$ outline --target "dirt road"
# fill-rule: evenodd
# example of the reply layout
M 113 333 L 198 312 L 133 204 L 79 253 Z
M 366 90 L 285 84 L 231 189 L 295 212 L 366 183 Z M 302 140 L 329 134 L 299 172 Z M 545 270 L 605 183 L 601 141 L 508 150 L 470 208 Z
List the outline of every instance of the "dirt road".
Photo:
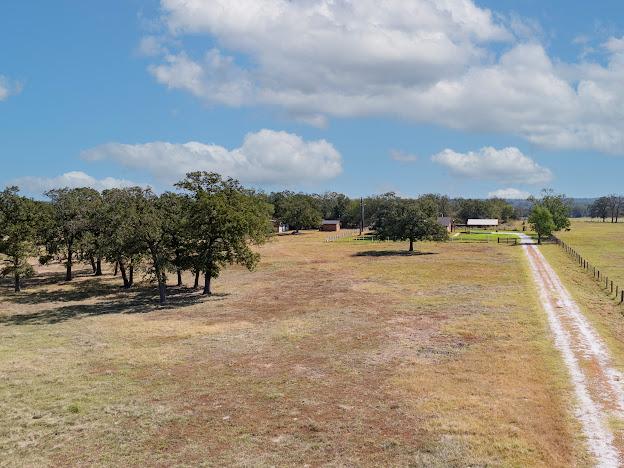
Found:
M 588 450 L 595 456 L 597 466 L 621 466 L 624 459 L 621 449 L 623 441 L 615 437 L 612 427 L 624 415 L 624 399 L 623 376 L 615 367 L 607 347 L 597 332 L 587 320 L 536 245 L 523 245 L 539 292 L 539 296 L 547 315 L 556 346 L 560 351 L 571 378 L 576 397 L 576 413 L 587 439 Z

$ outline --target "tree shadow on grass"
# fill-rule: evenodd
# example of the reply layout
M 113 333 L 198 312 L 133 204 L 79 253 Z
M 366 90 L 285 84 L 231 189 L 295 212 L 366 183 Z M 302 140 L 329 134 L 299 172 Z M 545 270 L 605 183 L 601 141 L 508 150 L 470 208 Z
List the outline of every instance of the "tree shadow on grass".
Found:
M 21 280 L 22 289 L 25 290 L 42 286 L 47 286 L 61 284 L 68 284 L 65 281 L 65 272 L 58 271 L 54 272 L 39 272 L 34 276 L 30 278 L 25 278 Z M 78 270 L 75 270 L 73 275 L 74 279 L 86 277 L 94 277 L 92 271 L 89 269 L 82 269 Z M 12 277 L 0 278 L 0 290 L 5 288 L 12 290 L 14 283 Z
M 223 301 L 228 294 L 214 294 L 208 297 L 204 296 L 198 291 L 191 288 L 173 287 L 168 290 L 167 303 L 161 306 L 158 301 L 158 295 L 154 288 L 145 288 L 119 292 L 109 299 L 91 304 L 78 304 L 54 307 L 32 313 L 22 314 L 15 314 L 5 317 L 0 317 L 0 324 L 9 325 L 33 325 L 56 324 L 67 320 L 111 314 L 131 314 L 146 313 L 158 310 L 178 309 L 196 304 L 205 300 L 214 301 Z
M 405 257 L 427 255 L 435 255 L 439 253 L 435 252 L 407 251 L 399 250 L 371 250 L 367 251 L 363 251 L 355 253 L 351 256 L 356 257 Z
M 98 278 L 94 277 L 79 282 L 63 283 L 65 285 L 70 285 L 71 289 L 64 288 L 60 289 L 31 290 L 26 287 L 23 288 L 21 293 L 10 293 L 6 295 L 6 300 L 18 304 L 35 304 L 51 302 L 72 302 L 98 298 L 111 295 L 120 294 L 123 290 L 121 285 L 103 282 Z

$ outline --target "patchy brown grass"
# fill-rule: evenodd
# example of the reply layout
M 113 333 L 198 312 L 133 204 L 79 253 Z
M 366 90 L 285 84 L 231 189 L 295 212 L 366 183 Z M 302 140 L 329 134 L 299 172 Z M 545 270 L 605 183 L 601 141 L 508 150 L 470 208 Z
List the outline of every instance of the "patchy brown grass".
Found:
M 352 466 L 581 465 L 589 463 L 571 412 L 570 388 L 548 334 L 545 318 L 537 304 L 521 248 L 491 244 L 426 244 L 418 247 L 431 255 L 391 255 L 407 246 L 400 244 L 323 243 L 324 234 L 310 233 L 279 237 L 262 248 L 263 261 L 253 274 L 234 267 L 215 283 L 217 295 L 206 299 L 187 289 L 175 290 L 169 307 L 157 308 L 154 290 L 145 287 L 129 292 L 120 291 L 117 278 L 81 276 L 72 284 L 57 284 L 58 272 L 48 268 L 19 296 L 2 289 L 0 304 L 0 465 L 231 465 L 242 466 L 309 465 Z

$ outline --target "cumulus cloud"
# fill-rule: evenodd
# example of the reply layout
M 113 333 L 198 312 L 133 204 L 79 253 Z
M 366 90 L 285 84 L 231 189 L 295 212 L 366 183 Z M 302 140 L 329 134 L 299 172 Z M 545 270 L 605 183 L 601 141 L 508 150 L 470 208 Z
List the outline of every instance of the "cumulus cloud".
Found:
M 418 160 L 418 156 L 417 155 L 409 154 L 399 150 L 391 150 L 390 153 L 390 158 L 395 161 L 401 162 L 408 163 L 416 162 Z
M 614 37 L 610 37 L 603 45 L 605 48 L 611 52 L 615 53 L 619 53 L 624 52 L 624 37 L 618 38 Z
M 230 150 L 218 145 L 195 142 L 182 143 L 154 142 L 133 145 L 129 144 L 109 143 L 82 152 L 82 158 L 93 161 L 102 160 L 112 160 L 126 167 L 146 170 L 162 182 L 173 183 L 184 177 L 187 172 L 202 170 L 216 172 L 236 178 L 243 182 L 262 185 L 281 184 L 291 185 L 330 179 L 341 173 L 342 169 L 341 154 L 326 140 L 306 141 L 297 135 L 264 129 L 256 133 L 247 134 L 241 147 Z
M 195 62 L 184 53 L 176 55 L 170 54 L 166 55 L 164 59 L 165 63 L 157 66 L 150 66 L 149 70 L 159 83 L 164 84 L 172 89 L 176 88 L 185 89 L 193 94 L 210 102 L 232 106 L 239 106 L 251 99 L 253 84 L 247 77 L 247 73 L 235 65 L 232 57 L 224 56 L 215 48 L 206 53 L 201 62 Z
M 43 193 L 48 190 L 56 188 L 69 188 L 90 187 L 99 190 L 128 187 L 140 185 L 128 180 L 109 177 L 101 179 L 97 179 L 81 171 L 72 171 L 53 178 L 30 176 L 24 177 L 14 180 L 12 183 L 29 192 L 36 193 Z
M 22 89 L 22 84 L 13 80 L 11 80 L 4 75 L 0 75 L 0 101 L 3 101 L 11 95 L 18 94 Z
M 161 0 L 164 24 L 171 37 L 181 41 L 181 50 L 163 52 L 149 70 L 157 81 L 170 88 L 186 90 L 206 102 L 230 106 L 263 105 L 280 108 L 298 120 L 324 127 L 327 117 L 391 116 L 464 130 L 496 132 L 517 135 L 543 147 L 563 149 L 593 149 L 608 153 L 624 153 L 624 116 L 621 111 L 624 105 L 624 50 L 621 37 L 606 41 L 607 63 L 567 63 L 551 58 L 539 41 L 539 26 L 515 17 L 505 20 L 468 0 L 390 0 L 386 1 L 280 0 L 215 0 L 209 1 Z M 189 55 L 184 49 L 184 37 L 205 35 L 210 46 L 203 56 Z M 491 45 L 502 42 L 507 45 L 498 53 Z
M 524 191 L 514 188 L 506 188 L 502 189 L 499 189 L 488 193 L 488 198 L 514 199 L 527 199 L 531 194 L 528 192 Z
M 137 48 L 137 52 L 141 55 L 148 57 L 156 56 L 167 53 L 167 48 L 164 46 L 162 37 L 151 35 L 146 36 L 142 37 Z
M 539 165 L 533 160 L 522 153 L 518 148 L 512 147 L 504 148 L 499 150 L 492 147 L 484 147 L 477 152 L 459 153 L 447 148 L 439 153 L 432 156 L 431 160 L 446 167 L 454 176 L 483 180 L 492 180 L 503 183 L 543 184 L 552 180 L 552 174 L 550 170 Z

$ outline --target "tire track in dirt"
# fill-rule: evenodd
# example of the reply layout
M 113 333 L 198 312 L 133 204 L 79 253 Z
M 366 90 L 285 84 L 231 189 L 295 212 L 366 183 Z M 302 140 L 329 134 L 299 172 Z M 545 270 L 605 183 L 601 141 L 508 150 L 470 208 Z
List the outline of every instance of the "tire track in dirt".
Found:
M 615 369 L 612 359 L 602 339 L 582 313 L 561 281 L 556 273 L 535 245 L 523 245 L 529 261 L 530 266 L 539 294 L 540 300 L 547 314 L 549 324 L 556 346 L 561 353 L 573 384 L 578 406 L 576 413 L 586 437 L 588 448 L 595 458 L 597 466 L 609 467 L 620 466 L 623 459 L 610 426 L 610 421 L 614 418 L 622 418 L 624 411 L 624 393 L 622 373 Z

